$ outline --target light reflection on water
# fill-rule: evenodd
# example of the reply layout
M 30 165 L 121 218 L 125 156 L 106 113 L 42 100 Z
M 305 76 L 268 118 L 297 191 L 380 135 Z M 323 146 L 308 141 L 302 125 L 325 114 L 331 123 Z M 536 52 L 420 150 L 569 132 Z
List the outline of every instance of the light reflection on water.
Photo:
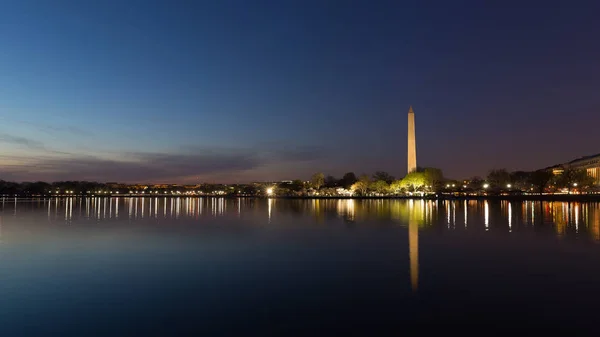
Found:
M 583 247 L 587 242 L 600 242 L 600 203 L 478 200 L 391 200 L 327 199 L 294 200 L 282 199 L 161 197 L 137 198 L 125 197 L 93 198 L 72 197 L 62 198 L 16 200 L 3 197 L 0 206 L 0 249 L 13 244 L 9 256 L 28 256 L 23 262 L 40 260 L 35 250 L 20 242 L 23 237 L 34 236 L 37 230 L 49 232 L 61 229 L 94 228 L 93 232 L 77 232 L 74 240 L 67 230 L 43 238 L 53 242 L 43 249 L 61 260 L 75 250 L 99 266 L 83 264 L 73 271 L 57 268 L 66 275 L 90 268 L 93 280 L 98 276 L 94 268 L 101 270 L 100 281 L 114 273 L 120 279 L 135 266 L 154 278 L 169 273 L 179 273 L 200 285 L 224 265 L 226 279 L 207 283 L 217 288 L 201 289 L 198 296 L 209 296 L 223 284 L 237 278 L 244 284 L 247 275 L 290 272 L 283 283 L 301 282 L 306 275 L 292 273 L 311 269 L 315 264 L 331 262 L 326 268 L 313 271 L 313 277 L 325 283 L 336 275 L 348 282 L 360 279 L 350 287 L 352 293 L 363 291 L 364 298 L 372 298 L 374 289 L 381 289 L 381 298 L 404 299 L 399 293 L 403 283 L 416 296 L 420 296 L 434 285 L 443 286 L 447 281 L 456 288 L 472 279 L 478 284 L 477 272 L 490 266 L 477 256 L 484 249 L 476 245 L 482 237 L 499 238 L 502 253 L 485 251 L 487 259 L 494 259 L 494 268 L 503 268 L 509 271 L 501 275 L 527 275 L 532 265 L 528 265 L 520 274 L 514 271 L 521 258 L 510 255 L 515 251 L 526 251 L 530 259 L 538 258 L 537 251 L 549 251 L 542 245 L 531 245 L 536 241 L 543 241 L 549 234 L 560 242 L 575 239 Z M 183 228 L 201 228 L 208 224 L 225 231 L 231 223 L 238 228 L 225 234 L 240 237 L 235 243 L 242 247 L 238 256 L 230 240 L 206 231 L 185 236 L 200 238 L 189 250 L 178 250 L 170 245 L 175 242 L 179 245 L 184 239 L 161 241 L 155 237 L 136 232 L 121 244 L 117 235 L 102 237 L 101 233 L 109 228 L 165 228 L 157 236 L 166 236 Z M 597 276 L 577 269 L 578 265 L 559 256 L 550 265 L 555 275 L 570 275 L 556 284 L 578 281 L 576 271 L 582 280 Z M 266 238 L 253 246 L 243 242 L 255 238 L 238 227 L 257 227 Z M 173 269 L 173 261 L 169 260 L 161 266 L 162 256 L 186 261 L 185 272 Z M 21 264 L 5 258 L 2 267 L 18 271 L 29 264 Z M 131 259 L 130 264 L 120 270 L 108 258 L 112 253 L 115 261 Z M 595 250 L 588 249 L 585 253 L 577 252 L 579 258 L 595 260 Z M 376 282 L 381 275 L 386 276 L 393 285 L 386 289 Z M 3 274 L 0 287 L 15 289 L 10 278 Z M 143 257 L 138 257 L 126 248 L 140 244 Z M 282 236 L 272 237 L 272 228 L 287 232 L 293 239 Z M 81 275 L 78 283 L 85 289 L 94 282 Z M 94 241 L 93 234 L 104 244 L 119 242 L 108 250 Z M 76 250 L 79 241 L 85 241 L 92 251 Z M 309 233 L 298 231 L 289 224 L 302 228 L 319 228 Z M 504 246 L 506 237 L 523 239 Z M 460 267 L 465 277 L 453 280 Z M 240 274 L 229 279 L 230 270 L 240 270 Z M 190 274 L 188 265 L 196 267 L 199 274 Z M 30 279 L 42 278 L 32 269 Z M 282 282 L 278 278 L 271 286 L 277 289 Z M 262 290 L 265 297 L 273 296 L 271 291 Z M 119 293 L 106 285 L 107 293 Z M 378 232 L 382 228 L 393 228 L 394 231 Z M 67 292 L 56 294 L 57 298 L 68 296 Z M 61 236 L 70 237 L 62 242 L 56 238 Z M 15 295 L 15 302 L 26 300 Z M 365 290 L 357 287 L 366 281 Z M 115 281 L 115 289 L 124 285 Z M 399 302 L 393 302 L 390 306 L 399 307 Z M 370 262 L 360 265 L 361 258 Z M 249 284 L 258 288 L 259 281 Z M 74 283 L 68 279 L 56 282 Z M 225 242 L 214 245 L 211 240 Z M 494 271 L 492 280 L 500 276 Z M 67 247 L 63 253 L 56 248 Z M 503 261 L 497 256 L 508 255 Z M 539 268 L 547 266 L 542 260 Z M 475 242 L 468 238 L 473 233 Z M 538 282 L 533 273 L 532 282 Z M 326 231 L 333 227 L 339 231 Z M 68 261 L 78 261 L 69 256 Z M 292 247 L 286 251 L 282 246 Z
M 171 197 L 140 198 L 128 197 L 92 198 L 71 197 L 67 198 L 42 198 L 22 200 L 3 198 L 0 209 L 0 226 L 14 217 L 26 222 L 26 217 L 38 217 L 39 210 L 47 210 L 47 222 L 72 224 L 92 220 L 98 222 L 124 220 L 121 214 L 126 214 L 129 221 L 147 219 L 176 221 L 182 219 L 200 221 L 204 219 L 235 216 L 240 219 L 248 215 L 260 219 L 262 213 L 267 224 L 272 223 L 274 218 L 293 214 L 310 215 L 318 224 L 333 215 L 347 222 L 392 221 L 408 228 L 411 281 L 413 289 L 417 289 L 418 277 L 418 231 L 438 226 L 445 222 L 447 231 L 466 230 L 472 231 L 515 232 L 532 230 L 537 226 L 554 231 L 557 237 L 571 236 L 593 241 L 600 241 L 600 203 L 523 201 L 519 202 L 510 201 L 444 200 L 395 200 L 325 199 L 297 200 L 272 199 Z M 457 227 L 457 221 L 464 225 Z
M 552 229 L 558 237 L 574 235 L 596 241 L 600 240 L 600 203 L 573 202 L 462 200 L 372 200 L 350 199 L 316 199 L 306 200 L 227 198 L 164 197 L 146 198 L 120 197 L 98 198 L 70 197 L 68 198 L 46 198 L 26 199 L 3 198 L 0 207 L 0 215 L 6 219 L 19 216 L 34 216 L 39 219 L 39 211 L 46 210 L 46 221 L 71 223 L 86 220 L 95 220 L 99 222 L 115 220 L 124 220 L 122 214 L 126 214 L 129 220 L 156 219 L 185 220 L 235 216 L 240 217 L 248 216 L 259 217 L 263 212 L 265 222 L 270 223 L 275 217 L 297 214 L 313 217 L 318 223 L 334 215 L 348 222 L 389 221 L 400 223 L 408 227 L 408 220 L 413 218 L 421 229 L 442 224 L 440 220 L 444 219 L 446 230 L 476 230 L 516 232 L 539 226 Z

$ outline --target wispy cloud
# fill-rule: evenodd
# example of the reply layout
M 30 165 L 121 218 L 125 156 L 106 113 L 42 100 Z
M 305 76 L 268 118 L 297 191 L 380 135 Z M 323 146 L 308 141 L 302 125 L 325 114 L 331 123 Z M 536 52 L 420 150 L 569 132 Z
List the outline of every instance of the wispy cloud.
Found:
M 322 150 L 315 148 L 303 148 L 268 150 L 248 149 L 205 149 L 181 153 L 157 153 L 131 152 L 119 155 L 126 160 L 103 159 L 91 156 L 85 156 L 73 155 L 58 157 L 47 156 L 43 158 L 33 158 L 21 157 L 20 165 L 0 166 L 0 175 L 8 176 L 18 180 L 85 180 L 131 182 L 147 182 L 168 181 L 177 182 L 184 178 L 197 177 L 199 181 L 203 177 L 217 175 L 234 177 L 239 174 L 258 169 L 268 165 L 279 165 L 297 162 L 304 162 L 324 157 Z M 25 138 L 17 141 L 27 143 Z M 31 143 L 31 146 L 40 146 L 40 144 Z M 13 161 L 20 159 L 13 156 Z
M 55 154 L 68 155 L 71 153 L 52 149 L 46 147 L 44 143 L 30 138 L 18 136 L 13 135 L 5 133 L 0 133 L 0 143 L 3 143 L 15 145 L 22 146 L 32 150 L 42 151 L 51 154 Z
M 78 127 L 70 125 L 59 126 L 41 122 L 35 122 L 16 119 L 0 116 L 0 120 L 6 122 L 10 122 L 30 126 L 34 128 L 39 131 L 52 134 L 61 133 L 67 133 L 80 136 L 86 135 L 88 136 L 94 133 L 84 130 Z
M 33 149 L 44 150 L 45 148 L 44 144 L 41 142 L 27 138 L 8 134 L 4 133 L 0 133 L 0 142 L 28 147 L 28 148 Z
M 53 133 L 62 133 L 66 132 L 74 135 L 83 136 L 88 136 L 94 134 L 90 131 L 86 131 L 77 127 L 73 126 L 57 126 L 29 123 L 31 124 L 38 128 L 39 130 L 48 132 Z

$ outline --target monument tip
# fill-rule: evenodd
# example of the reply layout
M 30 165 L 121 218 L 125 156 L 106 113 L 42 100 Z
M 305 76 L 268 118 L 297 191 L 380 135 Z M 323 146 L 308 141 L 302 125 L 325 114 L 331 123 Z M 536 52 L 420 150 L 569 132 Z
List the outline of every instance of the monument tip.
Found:
M 413 105 L 409 106 L 409 112 L 408 110 L 409 115 L 411 113 L 415 114 L 414 113 L 412 106 Z

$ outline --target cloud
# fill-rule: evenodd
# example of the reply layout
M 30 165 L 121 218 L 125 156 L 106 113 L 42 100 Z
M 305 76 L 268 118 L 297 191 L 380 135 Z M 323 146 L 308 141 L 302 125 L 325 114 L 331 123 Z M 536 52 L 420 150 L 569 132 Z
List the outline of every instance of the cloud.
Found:
M 199 149 L 182 153 L 158 153 L 132 152 L 117 154 L 114 158 L 121 157 L 126 159 L 107 159 L 90 156 L 71 155 L 59 157 L 55 156 L 46 156 L 41 158 L 21 157 L 12 156 L 12 161 L 18 164 L 0 166 L 0 180 L 4 177 L 20 180 L 45 180 L 49 181 L 70 180 L 110 181 L 127 182 L 172 182 L 176 183 L 184 180 L 188 181 L 196 177 L 195 181 L 202 181 L 203 177 L 219 176 L 223 177 L 227 176 L 231 177 L 230 182 L 235 176 L 271 165 L 277 166 L 291 163 L 311 161 L 322 157 L 324 152 L 316 148 L 303 148 L 299 147 L 291 149 L 282 148 L 273 150 L 243 149 Z M 27 139 L 18 141 L 27 143 Z M 41 145 L 33 143 L 32 146 Z
M 41 171 L 53 176 L 55 180 L 69 180 L 73 179 L 103 181 L 123 181 L 127 182 L 162 181 L 166 179 L 175 179 L 179 177 L 194 175 L 200 176 L 216 172 L 244 171 L 257 167 L 261 164 L 258 158 L 244 154 L 240 155 L 220 154 L 199 154 L 195 155 L 179 154 L 158 154 L 128 153 L 129 161 L 119 161 L 106 159 L 77 157 L 63 160 L 58 159 L 44 161 L 36 165 Z
M 31 150 L 35 150 L 42 151 L 52 154 L 58 154 L 67 155 L 71 153 L 51 149 L 47 148 L 42 142 L 32 139 L 24 137 L 11 135 L 4 133 L 0 133 L 0 142 L 15 145 L 24 146 Z
M 42 132 L 51 133 L 69 133 L 74 135 L 83 136 L 89 136 L 92 132 L 84 130 L 78 127 L 68 125 L 62 126 L 58 126 L 44 123 L 27 121 L 9 118 L 4 117 L 0 117 L 0 119 L 10 122 L 17 123 L 24 125 L 31 126 Z
M 23 137 L 11 135 L 10 134 L 0 133 L 0 142 L 1 142 L 18 145 L 25 146 L 31 149 L 33 149 L 44 150 L 45 148 L 42 142 Z
M 33 123 L 28 123 L 38 128 L 39 130 L 51 133 L 65 133 L 65 132 L 79 136 L 89 136 L 93 134 L 92 132 L 88 131 L 86 131 L 77 127 L 71 126 L 65 126 L 63 127 L 48 125 Z

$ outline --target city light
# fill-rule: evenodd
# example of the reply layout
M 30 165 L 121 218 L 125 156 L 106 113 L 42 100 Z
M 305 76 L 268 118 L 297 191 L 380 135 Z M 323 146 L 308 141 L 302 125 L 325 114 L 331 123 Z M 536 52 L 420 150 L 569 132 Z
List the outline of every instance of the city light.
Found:
M 267 195 L 271 195 L 273 194 L 273 190 L 272 188 L 268 188 L 266 191 Z
M 513 186 L 511 184 L 507 184 L 507 188 L 511 189 L 510 188 Z
M 489 186 L 489 184 L 484 184 L 483 187 L 485 189 L 487 189 Z
M 573 186 L 576 187 L 577 187 L 578 184 L 577 183 L 573 183 Z

